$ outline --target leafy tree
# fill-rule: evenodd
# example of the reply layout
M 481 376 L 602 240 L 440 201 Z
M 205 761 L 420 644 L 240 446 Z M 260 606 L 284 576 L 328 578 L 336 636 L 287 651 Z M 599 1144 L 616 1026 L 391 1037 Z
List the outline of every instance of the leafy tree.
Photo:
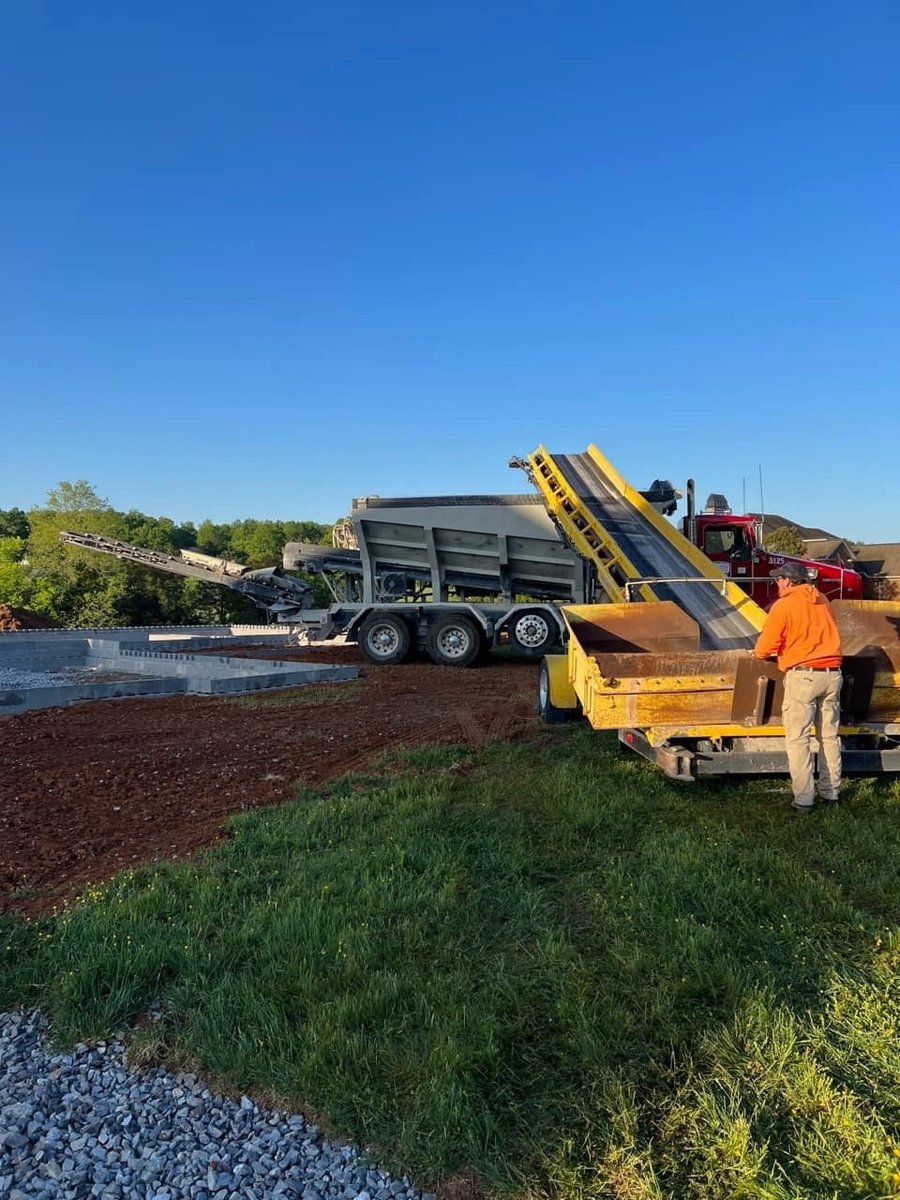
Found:
M 31 575 L 27 564 L 22 562 L 26 543 L 22 537 L 0 537 L 0 603 L 22 608 L 28 607 L 32 592 Z
M 217 557 L 236 559 L 252 568 L 279 566 L 286 541 L 303 541 L 330 544 L 332 526 L 312 521 L 276 521 L 251 519 L 219 524 L 206 520 L 198 527 L 189 522 L 177 526 L 169 517 L 153 517 L 134 509 L 117 513 L 87 480 L 61 481 L 48 495 L 46 503 L 26 513 L 19 509 L 0 510 L 0 602 L 28 609 L 72 626 L 217 623 L 261 620 L 261 612 L 246 596 L 204 581 L 174 575 L 59 542 L 61 530 L 95 533 L 164 553 L 177 554 L 180 549 L 194 547 Z M 331 600 L 320 576 L 302 577 L 314 588 L 314 605 L 324 608 Z
M 151 549 L 164 553 L 176 553 L 181 549 L 195 546 L 197 542 L 197 531 L 192 524 L 176 525 L 172 519 L 167 517 L 150 517 L 136 510 L 131 510 L 121 515 L 121 519 L 125 540 L 140 547 Z
M 27 545 L 27 561 L 33 585 L 33 607 L 38 611 L 71 625 L 123 623 L 116 617 L 115 598 L 123 593 L 126 576 L 125 565 L 112 558 L 60 543 L 59 534 L 62 530 L 97 533 L 111 538 L 123 538 L 122 519 L 86 480 L 73 482 L 63 481 L 49 493 L 46 507 L 29 511 L 30 534 Z
M 26 542 L 23 537 L 15 536 L 0 536 L 0 563 L 20 563 L 25 556 Z
M 251 519 L 235 523 L 232 529 L 231 540 L 232 553 L 240 561 L 253 568 L 261 568 L 281 565 L 284 545 L 286 540 L 284 528 L 280 522 L 270 521 L 261 521 Z
M 304 542 L 314 544 L 330 545 L 333 525 L 310 521 L 290 521 L 282 523 L 285 536 L 285 542 L 293 541 Z
M 201 522 L 197 532 L 196 546 L 201 553 L 227 558 L 231 556 L 231 525 L 215 524 L 208 519 Z
M 175 525 L 172 531 L 173 543 L 178 550 L 197 546 L 198 531 L 192 522 L 186 522 L 179 525 Z
M 108 501 L 99 497 L 93 487 L 85 479 L 74 482 L 62 481 L 48 493 L 47 509 L 60 513 L 76 513 L 112 511 Z
M 163 553 L 173 553 L 176 549 L 173 536 L 175 523 L 168 518 L 152 518 L 133 509 L 121 516 L 125 540 L 137 546 L 154 550 Z
M 30 608 L 34 590 L 30 572 L 25 565 L 17 561 L 0 559 L 0 603 L 20 608 Z M 17 541 L 20 539 L 4 539 L 4 541 Z
M 27 539 L 30 531 L 28 519 L 24 511 L 15 507 L 8 510 L 0 510 L 0 539 L 11 538 Z
M 49 493 L 46 507 L 29 511 L 30 534 L 28 541 L 28 559 L 36 567 L 61 569 L 67 561 L 74 561 L 67 557 L 66 549 L 59 539 L 59 533 L 64 530 L 95 533 L 120 539 L 124 532 L 120 518 L 106 501 L 100 498 L 90 484 L 82 479 L 73 484 L 65 480 Z M 89 554 L 92 559 L 99 557 L 91 552 L 72 550 L 75 555 Z
M 806 556 L 805 542 L 796 526 L 786 524 L 776 529 L 767 536 L 764 542 L 764 548 L 769 552 L 794 556 Z

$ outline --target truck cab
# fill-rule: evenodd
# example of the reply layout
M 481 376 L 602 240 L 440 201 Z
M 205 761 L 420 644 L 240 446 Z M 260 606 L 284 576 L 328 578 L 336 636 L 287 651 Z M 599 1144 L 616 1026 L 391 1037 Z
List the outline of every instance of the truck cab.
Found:
M 692 481 L 688 482 L 688 514 L 683 520 L 682 531 L 717 567 L 722 573 L 743 588 L 761 607 L 768 608 L 777 598 L 777 586 L 769 573 L 786 561 L 797 561 L 807 568 L 811 580 L 829 600 L 862 598 L 862 578 L 858 573 L 834 563 L 828 563 L 766 551 L 762 544 L 762 522 L 755 516 L 733 514 L 725 496 L 711 493 L 702 512 L 692 513 Z

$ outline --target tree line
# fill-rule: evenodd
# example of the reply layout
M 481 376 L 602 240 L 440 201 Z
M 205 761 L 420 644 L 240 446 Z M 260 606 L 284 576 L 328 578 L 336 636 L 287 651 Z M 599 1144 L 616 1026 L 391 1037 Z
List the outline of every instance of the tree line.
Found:
M 332 525 L 311 521 L 242 520 L 226 523 L 177 524 L 168 517 L 153 517 L 134 509 L 124 513 L 113 508 L 86 480 L 64 481 L 49 492 L 45 505 L 26 511 L 16 507 L 0 511 L 0 603 L 26 610 L 74 627 L 237 622 L 262 620 L 261 611 L 244 596 L 212 583 L 173 575 L 59 542 L 61 530 L 93 533 L 168 554 L 189 548 L 255 568 L 280 566 L 285 542 L 296 540 L 330 545 Z M 314 587 L 313 604 L 325 607 L 331 599 L 320 578 L 302 576 Z
M 260 610 L 244 596 L 214 584 L 173 575 L 59 542 L 60 530 L 93 533 L 172 555 L 188 548 L 255 568 L 281 565 L 283 547 L 289 540 L 331 544 L 332 525 L 311 521 L 242 520 L 226 523 L 177 524 L 168 517 L 153 517 L 134 509 L 123 512 L 114 509 L 87 481 L 63 482 L 49 492 L 45 505 L 26 511 L 16 508 L 0 511 L 0 603 L 29 611 L 75 627 L 163 624 L 197 624 L 261 620 Z M 786 525 L 766 537 L 767 550 L 804 555 L 806 549 L 797 528 Z M 313 605 L 325 608 L 332 600 L 320 577 L 301 576 L 313 587 Z

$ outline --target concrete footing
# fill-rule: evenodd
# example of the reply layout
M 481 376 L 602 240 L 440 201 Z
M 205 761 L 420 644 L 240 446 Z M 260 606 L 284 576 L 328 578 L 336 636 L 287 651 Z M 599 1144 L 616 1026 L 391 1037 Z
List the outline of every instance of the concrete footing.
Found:
M 0 634 L 0 666 L 20 671 L 55 673 L 73 669 L 116 675 L 116 681 L 65 681 L 64 675 L 52 686 L 0 688 L 0 716 L 94 699 L 180 694 L 228 695 L 357 678 L 357 667 L 200 655 L 186 651 L 241 641 L 287 642 L 290 636 L 285 630 L 269 633 L 270 627 L 205 627 L 201 629 L 151 630 L 18 631 Z

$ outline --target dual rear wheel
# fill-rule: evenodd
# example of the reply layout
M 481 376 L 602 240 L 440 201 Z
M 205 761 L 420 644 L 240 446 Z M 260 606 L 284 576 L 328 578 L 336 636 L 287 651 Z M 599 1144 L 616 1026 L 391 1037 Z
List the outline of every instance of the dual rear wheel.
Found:
M 428 628 L 427 649 L 432 659 L 438 664 L 467 667 L 477 661 L 487 649 L 486 638 L 476 621 L 464 614 L 449 614 L 434 621 Z M 358 636 L 361 648 L 368 659 L 377 664 L 390 665 L 406 661 L 413 647 L 413 629 L 402 616 L 389 613 L 372 613 L 360 625 Z M 539 657 L 553 649 L 559 642 L 558 628 L 548 614 L 538 609 L 526 609 L 516 613 L 506 626 L 510 646 L 528 657 Z
M 429 627 L 427 643 L 429 654 L 436 663 L 459 667 L 468 667 L 477 660 L 485 648 L 485 639 L 481 630 L 472 619 L 464 615 L 448 615 L 437 620 Z M 412 647 L 412 634 L 410 626 L 402 616 L 374 612 L 361 623 L 358 634 L 359 644 L 364 654 L 371 662 L 381 665 L 391 665 L 405 661 L 409 657 Z

